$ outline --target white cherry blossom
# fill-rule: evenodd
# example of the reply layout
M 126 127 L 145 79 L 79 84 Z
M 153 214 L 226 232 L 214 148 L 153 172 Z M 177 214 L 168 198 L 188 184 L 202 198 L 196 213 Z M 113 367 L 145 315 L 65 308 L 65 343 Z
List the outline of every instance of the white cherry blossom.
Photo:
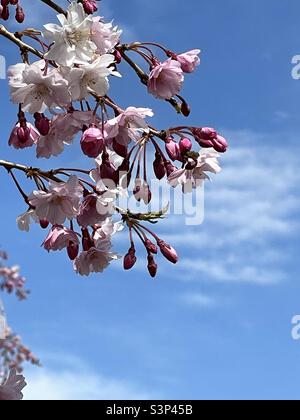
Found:
M 85 12 L 81 3 L 72 2 L 67 11 L 67 16 L 61 14 L 57 16 L 61 26 L 54 24 L 48 24 L 44 26 L 45 30 L 43 35 L 49 40 L 54 43 L 47 54 L 45 56 L 46 59 L 55 61 L 58 64 L 62 66 L 71 66 L 75 64 L 84 64 L 87 62 L 91 61 L 98 48 L 92 40 L 92 34 L 93 20 L 92 16 L 88 16 Z

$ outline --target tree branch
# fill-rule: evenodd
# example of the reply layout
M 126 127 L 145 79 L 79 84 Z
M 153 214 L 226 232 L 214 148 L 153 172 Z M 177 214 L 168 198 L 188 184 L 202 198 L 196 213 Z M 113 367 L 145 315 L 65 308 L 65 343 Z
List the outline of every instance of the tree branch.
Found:
M 20 48 L 22 54 L 29 52 L 33 54 L 42 59 L 44 58 L 43 54 L 35 48 L 25 43 L 19 38 L 14 34 L 10 32 L 1 24 L 0 27 L 0 35 L 4 36 L 6 38 L 11 41 L 15 44 Z
M 40 0 L 44 3 L 53 9 L 60 14 L 62 14 L 66 15 L 66 11 L 54 2 L 51 0 Z

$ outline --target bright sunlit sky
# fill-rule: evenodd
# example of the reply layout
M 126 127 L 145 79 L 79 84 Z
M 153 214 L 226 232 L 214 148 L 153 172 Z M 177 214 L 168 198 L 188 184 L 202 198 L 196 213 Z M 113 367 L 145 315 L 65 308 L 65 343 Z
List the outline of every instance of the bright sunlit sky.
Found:
M 29 384 L 25 398 L 58 399 L 134 399 L 147 398 L 170 399 L 299 399 L 300 343 L 291 339 L 291 318 L 300 313 L 299 206 L 299 112 L 300 82 L 291 78 L 291 58 L 300 52 L 299 22 L 300 5 L 298 0 L 185 0 L 118 1 L 102 0 L 100 13 L 124 28 L 125 40 L 159 41 L 178 52 L 200 47 L 202 51 L 202 65 L 195 75 L 187 77 L 183 93 L 193 107 L 189 125 L 214 126 L 228 137 L 230 146 L 227 156 L 222 157 L 223 172 L 205 187 L 205 224 L 195 227 L 185 227 L 181 217 L 169 217 L 159 228 L 160 234 L 176 247 L 181 257 L 180 265 L 173 267 L 160 260 L 160 273 L 156 280 L 150 279 L 141 261 L 135 271 L 125 274 L 116 263 L 105 274 L 84 278 L 76 277 L 64 253 L 48 255 L 40 246 L 46 234 L 36 227 L 29 234 L 18 232 L 14 219 L 26 209 L 4 171 L 0 171 L 1 193 L 1 244 L 9 253 L 11 262 L 20 264 L 32 293 L 28 301 L 21 304 L 5 296 L 6 309 L 10 324 L 41 359 L 44 367 L 25 370 Z M 8 103 L 6 80 L 0 80 L 1 98 L 1 158 L 47 167 L 76 164 L 82 159 L 77 142 L 60 158 L 36 163 L 33 150 L 18 153 L 7 146 L 8 135 L 16 119 L 16 109 Z M 150 98 L 131 72 L 122 70 L 125 80 L 113 80 L 111 94 L 124 106 L 152 106 L 156 113 L 154 124 L 161 129 L 183 123 L 183 117 L 177 117 L 168 105 Z M 29 11 L 27 25 L 39 28 L 42 23 L 56 22 L 56 16 L 38 1 L 22 0 Z M 17 50 L 1 38 L 0 53 L 6 57 L 8 66 L 19 61 Z M 120 254 L 127 250 L 128 243 L 116 237 L 114 247 Z

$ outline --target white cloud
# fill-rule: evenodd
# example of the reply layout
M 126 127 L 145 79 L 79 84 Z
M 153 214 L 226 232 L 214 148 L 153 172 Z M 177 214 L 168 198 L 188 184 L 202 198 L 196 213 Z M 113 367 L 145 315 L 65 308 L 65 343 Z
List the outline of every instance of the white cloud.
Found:
M 183 255 L 179 265 L 180 273 L 179 277 L 189 280 L 254 283 L 260 285 L 272 285 L 288 279 L 286 266 L 293 258 L 293 250 L 289 243 L 296 237 L 300 225 L 298 211 L 300 203 L 299 196 L 300 175 L 298 167 L 299 146 L 285 136 L 286 148 L 281 148 L 282 136 L 256 134 L 250 131 L 231 132 L 228 137 L 234 140 L 226 156 L 222 157 L 224 170 L 222 174 L 214 178 L 213 183 L 206 185 L 205 199 L 206 203 L 205 221 L 202 226 L 191 228 L 180 226 L 177 231 L 172 222 L 169 229 L 165 222 L 165 236 L 170 243 L 174 244 Z M 179 227 L 180 222 L 177 217 L 176 222 Z M 186 232 L 181 235 L 182 229 Z
M 89 367 L 84 364 L 81 360 L 68 355 L 57 354 L 43 358 L 47 366 L 51 364 L 50 360 L 55 358 L 60 361 L 62 368 L 54 367 L 56 368 L 30 368 L 25 374 L 28 385 L 24 391 L 24 400 L 49 400 L 51 401 L 58 400 L 62 401 L 67 400 L 116 400 L 120 399 L 129 400 L 143 400 L 153 398 L 153 395 L 144 390 L 139 386 L 122 379 L 109 378 L 94 371 Z
M 190 306 L 202 309 L 208 309 L 215 308 L 218 304 L 217 300 L 213 297 L 208 296 L 201 293 L 187 293 L 182 296 L 182 302 L 187 305 Z

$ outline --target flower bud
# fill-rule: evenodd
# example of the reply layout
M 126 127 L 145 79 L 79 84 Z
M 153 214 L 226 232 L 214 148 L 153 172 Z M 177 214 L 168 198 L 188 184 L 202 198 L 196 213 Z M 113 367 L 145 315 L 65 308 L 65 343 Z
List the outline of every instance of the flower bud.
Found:
M 158 180 L 160 180 L 164 178 L 166 174 L 166 170 L 163 159 L 159 153 L 158 154 L 157 152 L 156 157 L 153 163 L 153 167 L 155 175 Z
M 187 102 L 184 101 L 181 106 L 181 112 L 183 116 L 188 117 L 189 117 L 191 113 L 191 109 Z
M 179 145 L 173 140 L 174 139 L 169 138 L 167 143 L 166 144 L 166 151 L 168 154 L 168 155 L 172 161 L 178 160 L 180 153 Z
M 128 253 L 124 258 L 124 269 L 127 270 L 131 270 L 135 265 L 137 261 L 136 255 L 136 251 L 134 247 L 131 247 L 128 252 Z
M 151 255 L 148 255 L 148 270 L 151 277 L 154 278 L 156 277 L 158 268 L 157 264 L 155 262 L 153 255 L 149 254 Z
M 47 229 L 49 225 L 49 221 L 45 219 L 41 219 L 40 221 L 40 225 L 42 229 Z
M 37 113 L 35 115 L 34 113 L 35 122 L 35 126 L 38 130 L 42 136 L 44 136 L 48 135 L 50 128 L 50 122 L 48 118 L 41 114 Z
M 75 242 L 70 242 L 69 246 L 67 248 L 67 252 L 69 257 L 71 261 L 74 261 L 77 257 L 79 253 L 79 245 L 74 243 Z
M 179 146 L 181 154 L 184 155 L 192 150 L 192 145 L 193 147 L 192 141 L 188 138 L 182 138 L 180 141 Z
M 85 131 L 81 139 L 81 146 L 83 153 L 87 156 L 91 158 L 96 158 L 103 152 L 104 144 L 103 134 L 102 134 L 101 130 L 95 127 L 91 127 Z
M 158 240 L 158 242 L 157 242 L 163 256 L 172 263 L 175 264 L 177 263 L 179 259 L 176 251 L 169 245 L 162 240 Z
M 116 64 L 120 64 L 122 61 L 122 56 L 120 52 L 116 50 L 114 53 L 115 59 Z
M 145 241 L 145 246 L 147 250 L 148 251 L 153 254 L 157 254 L 158 252 L 157 246 L 156 246 L 151 240 L 147 239 Z
M 17 22 L 21 24 L 22 23 L 24 22 L 25 18 L 25 14 L 23 8 L 18 4 L 17 6 L 15 18 Z
M 92 14 L 96 12 L 98 10 L 96 0 L 83 0 L 83 5 L 84 11 L 88 14 Z

